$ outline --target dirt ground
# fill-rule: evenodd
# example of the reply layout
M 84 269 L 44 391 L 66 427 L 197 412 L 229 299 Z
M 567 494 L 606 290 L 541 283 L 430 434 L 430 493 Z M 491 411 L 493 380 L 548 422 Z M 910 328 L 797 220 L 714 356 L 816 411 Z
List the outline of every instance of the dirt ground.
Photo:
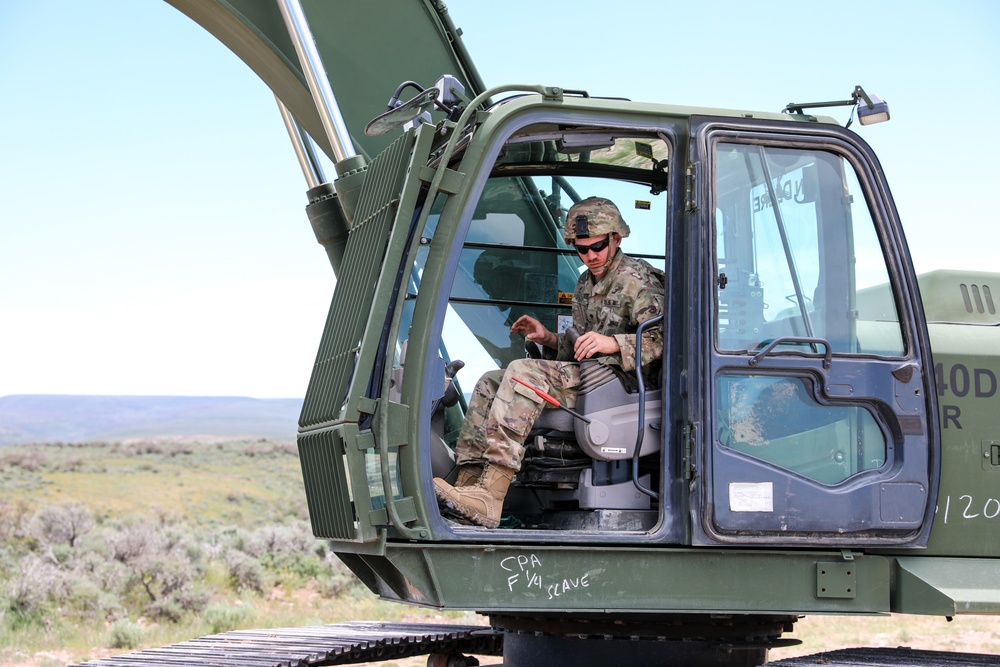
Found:
M 957 616 L 950 623 L 945 618 L 904 615 L 893 615 L 885 617 L 847 617 L 813 616 L 800 620 L 789 637 L 803 640 L 802 645 L 770 651 L 770 660 L 774 660 L 850 647 L 891 647 L 904 646 L 915 649 L 992 654 L 997 655 L 1000 664 L 1000 619 L 995 616 Z M 33 655 L 16 654 L 0 646 L 0 667 L 61 667 L 73 659 L 69 651 L 56 650 L 39 652 Z M 426 655 L 405 659 L 367 663 L 359 667 L 421 667 L 429 663 Z M 406 619 L 413 622 L 441 623 L 469 621 L 436 617 Z M 123 651 L 103 648 L 92 650 L 90 657 L 94 659 L 119 654 Z M 500 658 L 492 656 L 479 656 L 481 665 L 501 665 Z

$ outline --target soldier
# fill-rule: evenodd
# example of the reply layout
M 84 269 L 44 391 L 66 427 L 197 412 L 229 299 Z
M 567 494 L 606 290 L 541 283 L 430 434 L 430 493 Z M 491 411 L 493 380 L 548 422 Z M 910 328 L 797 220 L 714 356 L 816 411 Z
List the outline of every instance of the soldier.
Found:
M 619 251 L 620 242 L 630 231 L 615 204 L 606 198 L 592 197 L 573 205 L 567 215 L 564 240 L 575 248 L 588 270 L 582 274 L 575 288 L 572 309 L 573 326 L 581 333 L 572 347 L 566 336 L 553 333 L 536 319 L 524 314 L 510 328 L 542 346 L 547 359 L 520 359 L 510 363 L 506 370 L 489 371 L 478 381 L 457 442 L 458 477 L 454 486 L 439 478 L 434 479 L 436 494 L 445 507 L 476 523 L 493 529 L 498 525 L 506 492 L 522 461 L 526 436 L 543 408 L 550 407 L 535 392 L 512 379 L 517 378 L 553 396 L 567 407 L 574 407 L 580 378 L 578 361 L 604 355 L 627 371 L 634 370 L 637 325 L 663 312 L 663 273 L 642 260 L 631 258 Z M 653 326 L 643 334 L 641 362 L 644 368 L 662 355 L 662 326 Z

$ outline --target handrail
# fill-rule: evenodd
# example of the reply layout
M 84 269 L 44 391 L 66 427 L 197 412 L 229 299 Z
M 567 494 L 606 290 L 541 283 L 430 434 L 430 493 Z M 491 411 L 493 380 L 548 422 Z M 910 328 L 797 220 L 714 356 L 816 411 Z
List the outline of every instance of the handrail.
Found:
M 655 500 L 659 499 L 659 494 L 655 491 L 643 487 L 639 480 L 638 469 L 641 447 L 644 439 L 645 423 L 645 387 L 641 363 L 642 342 L 641 337 L 646 328 L 663 320 L 663 314 L 649 319 L 640 324 L 636 332 L 635 367 L 639 395 L 638 406 L 638 430 L 636 443 L 633 453 L 631 471 L 632 481 L 637 490 Z

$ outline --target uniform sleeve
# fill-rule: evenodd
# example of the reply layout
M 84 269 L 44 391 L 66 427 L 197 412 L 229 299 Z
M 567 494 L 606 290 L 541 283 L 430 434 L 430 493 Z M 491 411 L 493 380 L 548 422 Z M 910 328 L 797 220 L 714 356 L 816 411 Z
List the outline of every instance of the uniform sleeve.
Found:
M 655 274 L 650 274 L 637 285 L 630 319 L 636 328 L 640 323 L 663 314 L 663 287 L 662 278 Z M 649 328 L 643 333 L 642 342 L 641 362 L 644 367 L 648 364 L 662 357 L 663 345 L 662 322 Z M 621 349 L 621 367 L 627 371 L 635 371 L 636 338 L 635 334 L 618 334 L 614 336 Z

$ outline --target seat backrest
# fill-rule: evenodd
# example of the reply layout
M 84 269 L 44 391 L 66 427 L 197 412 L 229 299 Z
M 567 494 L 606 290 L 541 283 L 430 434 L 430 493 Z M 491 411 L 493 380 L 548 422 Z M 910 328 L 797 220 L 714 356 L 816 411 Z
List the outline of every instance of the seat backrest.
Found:
M 581 369 L 582 384 L 577 400 L 577 411 L 591 420 L 589 424 L 581 420 L 575 420 L 574 428 L 577 442 L 581 449 L 596 460 L 609 461 L 632 459 L 637 444 L 640 394 L 627 392 L 616 372 L 595 362 L 583 362 Z M 657 389 L 644 391 L 644 432 L 640 452 L 640 457 L 655 453 L 661 450 L 660 417 L 662 390 Z
M 632 458 L 638 435 L 639 394 L 627 391 L 618 373 L 597 361 L 583 361 L 581 365 L 581 381 L 575 411 L 590 419 L 589 424 L 560 409 L 545 409 L 533 425 L 532 432 L 543 431 L 573 433 L 580 449 L 593 459 L 604 461 L 626 460 Z M 645 429 L 640 455 L 643 456 L 661 451 L 660 422 L 661 389 L 645 391 Z

